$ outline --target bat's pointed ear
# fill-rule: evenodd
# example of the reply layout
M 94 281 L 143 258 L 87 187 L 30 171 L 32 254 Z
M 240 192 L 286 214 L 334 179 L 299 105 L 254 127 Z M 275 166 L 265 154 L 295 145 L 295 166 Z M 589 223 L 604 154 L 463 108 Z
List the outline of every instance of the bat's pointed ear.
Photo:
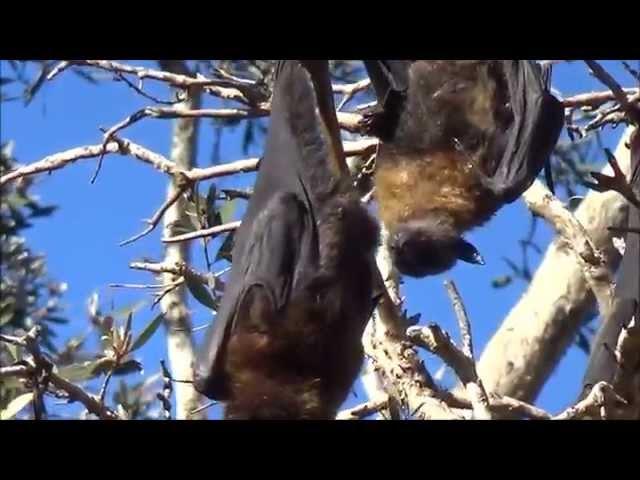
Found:
M 456 251 L 458 259 L 470 264 L 485 265 L 485 261 L 477 249 L 470 243 L 462 239 L 460 239 L 456 247 Z

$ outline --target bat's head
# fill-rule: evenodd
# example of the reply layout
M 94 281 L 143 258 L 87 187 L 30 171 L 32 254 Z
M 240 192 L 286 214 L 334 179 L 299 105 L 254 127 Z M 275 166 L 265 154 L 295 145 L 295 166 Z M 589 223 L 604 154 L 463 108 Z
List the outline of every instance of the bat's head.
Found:
M 453 228 L 426 220 L 405 223 L 399 226 L 392 233 L 389 240 L 389 246 L 395 266 L 402 274 L 418 278 L 441 273 L 453 267 L 458 260 L 473 264 L 484 265 L 484 260 L 476 248 L 470 243 L 461 238 Z

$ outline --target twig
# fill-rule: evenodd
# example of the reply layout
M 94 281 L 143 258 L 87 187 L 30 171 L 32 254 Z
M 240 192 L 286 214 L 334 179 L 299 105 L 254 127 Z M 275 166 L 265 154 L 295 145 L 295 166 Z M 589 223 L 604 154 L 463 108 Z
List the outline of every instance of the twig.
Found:
M 552 418 L 555 420 L 565 420 L 578 419 L 599 412 L 601 418 L 606 420 L 608 408 L 616 402 L 626 405 L 626 400 L 620 397 L 614 390 L 612 386 L 605 382 L 598 382 L 592 389 L 588 396 L 583 400 L 570 407 L 560 414 Z
M 614 191 L 620 194 L 635 207 L 640 209 L 640 199 L 635 193 L 633 189 L 619 165 L 615 156 L 609 149 L 605 149 L 607 160 L 613 171 L 613 176 L 609 176 L 598 172 L 590 172 L 591 176 L 595 179 L 597 183 L 585 182 L 586 186 L 599 192 Z
M 455 312 L 461 334 L 462 346 L 462 352 L 469 360 L 474 361 L 474 357 L 472 339 L 470 324 L 466 310 L 456 286 L 453 281 L 445 281 L 445 286 Z
M 393 403 L 397 404 L 420 419 L 464 419 L 469 413 L 451 408 L 442 400 L 438 389 L 406 335 L 406 323 L 399 310 L 401 302 L 398 290 L 398 281 L 386 243 L 383 238 L 381 247 L 376 258 L 380 275 L 380 281 L 384 287 L 384 295 L 377 308 L 363 335 L 363 343 L 366 354 L 371 364 L 376 380 L 383 388 Z
M 126 240 L 122 241 L 118 246 L 124 246 L 133 242 L 151 233 L 156 227 L 166 212 L 191 186 L 191 182 L 184 182 L 184 184 L 177 188 L 173 193 L 156 212 L 151 219 L 146 221 L 148 225 L 143 231 Z
M 375 153 L 377 149 L 378 145 L 378 140 L 374 138 L 364 138 L 359 140 L 353 141 L 347 141 L 343 142 L 345 154 L 347 157 L 354 156 L 363 155 L 361 156 L 371 155 Z
M 252 158 L 248 159 L 240 160 L 221 165 L 219 165 L 206 168 L 194 168 L 184 173 L 191 181 L 198 181 L 210 179 L 237 174 L 238 173 L 245 173 L 257 170 L 260 160 L 259 158 Z
M 0 379 L 12 377 L 24 377 L 30 375 L 30 370 L 28 366 L 22 365 L 15 365 L 13 366 L 0 367 Z
M 187 328 L 174 328 L 171 330 L 176 331 L 186 331 L 195 332 L 203 330 L 207 328 L 211 325 L 211 323 L 207 323 L 197 327 Z
M 336 417 L 337 420 L 357 420 L 365 418 L 388 407 L 388 398 L 377 400 L 367 402 L 352 408 L 340 411 Z
M 595 77 L 605 85 L 611 89 L 616 99 L 627 113 L 630 119 L 636 124 L 640 124 L 640 109 L 629 102 L 629 99 L 617 81 L 595 60 L 585 60 L 585 62 Z
M 333 85 L 333 92 L 343 94 L 343 98 L 337 108 L 338 111 L 342 110 L 343 107 L 358 93 L 369 88 L 371 83 L 369 77 L 354 83 L 348 84 Z
M 189 416 L 193 416 L 218 404 L 220 402 L 214 401 L 210 401 L 196 408 L 189 412 Z
M 156 169 L 171 176 L 184 175 L 188 181 L 198 181 L 216 178 L 246 172 L 254 171 L 258 168 L 259 160 L 254 158 L 237 161 L 222 165 L 205 168 L 196 168 L 186 171 L 177 168 L 171 161 L 160 155 L 130 141 L 125 139 L 117 139 L 106 144 L 92 145 L 74 148 L 48 156 L 40 160 L 12 171 L 0 177 L 0 187 L 19 178 L 33 175 L 44 172 L 51 172 L 62 168 L 69 164 L 81 159 L 96 158 L 104 152 L 125 155 L 130 155 L 152 166 Z
M 586 107 L 597 108 L 606 103 L 617 99 L 615 95 L 612 91 L 601 91 L 599 92 L 592 92 L 580 94 L 562 99 L 562 103 L 565 108 L 575 108 Z M 630 97 L 639 92 L 639 88 L 626 88 L 622 90 L 624 94 Z M 633 101 L 630 98 L 629 101 Z
M 103 403 L 111 377 L 112 377 L 115 370 L 115 365 L 113 369 L 112 367 L 107 374 L 104 381 L 99 394 L 99 400 L 102 404 Z
M 601 315 L 606 318 L 611 308 L 613 295 L 613 281 L 610 270 L 601 253 L 597 250 L 582 224 L 562 204 L 540 181 L 536 180 L 532 186 L 525 193 L 523 197 L 527 205 L 533 213 L 547 220 L 554 228 L 559 236 L 565 240 L 575 254 L 581 266 L 586 279 L 596 298 Z
M 111 288 L 119 288 L 142 289 L 159 289 L 167 287 L 163 284 L 137 284 L 117 283 L 111 283 L 107 285 Z
M 501 396 L 492 392 L 488 394 L 490 399 L 489 409 L 493 412 L 497 418 L 511 418 L 515 415 L 519 418 L 528 418 L 538 420 L 548 420 L 552 418 L 551 414 L 541 409 L 523 401 L 507 396 Z M 442 397 L 445 402 L 452 407 L 457 408 L 469 409 L 473 408 L 470 400 L 465 397 L 460 396 L 454 392 L 444 392 Z
M 415 344 L 424 348 L 441 358 L 445 363 L 451 367 L 464 385 L 471 402 L 475 419 L 490 419 L 489 402 L 485 392 L 477 376 L 473 360 L 469 357 L 453 343 L 448 334 L 437 325 L 433 324 L 427 327 L 414 326 L 407 329 L 407 335 Z
M 447 334 L 442 331 L 436 324 L 427 328 L 413 327 L 407 331 L 408 337 L 443 359 L 448 365 L 452 367 L 464 385 L 473 408 L 474 418 L 487 420 L 492 418 L 489 406 L 489 399 L 476 370 L 470 324 L 463 302 L 454 282 L 446 281 L 445 286 L 453 306 L 457 318 L 462 340 L 462 349 L 458 349 Z
M 218 80 L 205 78 L 204 76 L 200 75 L 196 78 L 190 76 L 136 66 L 128 65 L 116 62 L 103 60 L 77 60 L 75 61 L 66 61 L 53 68 L 47 77 L 47 80 L 51 80 L 63 71 L 72 66 L 87 66 L 97 68 L 111 72 L 117 72 L 135 75 L 141 79 L 149 78 L 167 83 L 175 87 L 185 89 L 191 87 L 197 87 L 204 88 L 208 91 L 221 93 L 221 90 L 211 89 L 207 89 L 204 87 L 218 87 L 222 82 Z M 224 92 L 228 95 L 232 95 L 235 99 L 246 98 L 241 92 L 237 91 L 237 93 L 231 92 Z M 226 87 L 224 90 L 233 90 Z M 228 85 L 228 81 L 224 84 Z
M 478 377 L 474 355 L 472 337 L 470 323 L 466 309 L 454 281 L 446 281 L 445 286 L 455 311 L 461 335 L 462 345 L 462 352 L 466 358 L 469 372 L 473 375 L 470 381 L 464 382 L 467 391 L 473 407 L 474 418 L 479 419 L 490 420 L 492 417 L 489 406 L 489 399 L 480 378 Z
M 152 303 L 151 306 L 152 309 L 161 302 L 163 298 L 170 293 L 177 289 L 180 284 L 179 284 L 175 282 L 171 284 L 161 292 L 159 293 Z
M 23 337 L 15 337 L 4 335 L 0 335 L 0 340 L 10 343 L 20 345 L 26 348 L 33 358 L 33 364 L 30 371 L 45 369 L 48 381 L 54 386 L 67 394 L 70 401 L 77 401 L 83 404 L 89 412 L 94 414 L 101 419 L 108 420 L 119 419 L 118 415 L 96 398 L 85 391 L 80 387 L 72 383 L 55 373 L 53 363 L 40 352 L 38 346 L 37 341 L 40 331 L 40 326 L 35 326 Z M 22 374 L 23 370 L 15 370 L 15 372 Z
M 153 96 L 149 94 L 142 89 L 142 85 L 143 79 L 140 79 L 140 86 L 136 85 L 127 78 L 123 73 L 119 72 L 114 72 L 118 80 L 122 81 L 126 84 L 136 92 L 146 98 L 155 102 L 159 104 L 169 105 L 173 105 L 182 101 L 180 98 L 173 100 L 163 100 Z
M 143 270 L 158 274 L 165 273 L 170 273 L 177 276 L 184 276 L 185 270 L 189 269 L 191 275 L 198 278 L 202 283 L 207 283 L 208 279 L 206 275 L 192 269 L 183 263 L 172 265 L 161 263 L 137 262 L 131 262 L 129 265 L 130 268 L 138 270 Z
M 174 243 L 186 241 L 201 238 L 210 237 L 235 230 L 241 225 L 241 221 L 235 221 L 213 227 L 170 237 L 166 237 L 162 239 L 162 243 Z

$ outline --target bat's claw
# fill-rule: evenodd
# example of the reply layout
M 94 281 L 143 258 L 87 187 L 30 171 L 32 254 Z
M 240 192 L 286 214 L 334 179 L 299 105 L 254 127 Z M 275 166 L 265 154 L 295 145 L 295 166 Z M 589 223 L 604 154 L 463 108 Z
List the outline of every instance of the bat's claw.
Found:
M 382 131 L 382 127 L 384 123 L 383 112 L 378 109 L 372 109 L 374 110 L 367 111 L 363 113 L 362 118 L 360 122 L 360 127 L 364 135 L 379 137 Z

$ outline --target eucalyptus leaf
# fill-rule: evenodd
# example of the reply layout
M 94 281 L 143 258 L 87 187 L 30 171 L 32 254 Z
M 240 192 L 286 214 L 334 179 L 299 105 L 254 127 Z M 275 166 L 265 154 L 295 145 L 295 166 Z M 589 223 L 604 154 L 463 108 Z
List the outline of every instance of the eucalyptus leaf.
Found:
M 49 316 L 45 317 L 46 321 L 59 324 L 65 324 L 69 323 L 69 319 L 61 317 L 53 316 Z
M 142 364 L 136 360 L 131 359 L 124 362 L 117 367 L 116 367 L 114 371 L 114 375 L 119 376 L 126 375 L 130 373 L 137 372 L 142 372 L 143 368 Z
M 0 327 L 1 327 L 7 324 L 13 319 L 14 315 L 14 311 L 12 310 L 7 310 L 0 313 Z
M 6 343 L 5 346 L 7 351 L 12 358 L 13 362 L 17 362 L 22 359 L 21 358 L 21 347 L 17 345 Z
M 189 224 L 185 224 L 187 223 L 183 221 L 178 221 L 173 223 L 171 227 L 171 231 L 172 235 L 180 235 L 185 233 L 189 233 L 193 231 L 194 231 L 193 225 Z
M 234 244 L 235 232 L 236 231 L 232 231 L 227 234 L 221 246 L 218 251 L 214 260 L 216 262 L 222 259 L 229 261 L 227 262 L 232 262 L 232 252 Z
M 505 275 L 493 279 L 491 283 L 492 287 L 496 289 L 503 288 L 511 284 L 512 282 L 512 277 L 509 275 Z
M 0 420 L 8 420 L 14 417 L 22 410 L 32 401 L 34 396 L 33 392 L 30 392 L 20 395 L 12 400 L 4 410 L 0 411 Z
M 101 358 L 101 359 L 79 363 L 61 367 L 58 372 L 60 376 L 71 382 L 78 382 L 87 380 L 99 376 L 103 371 L 108 362 L 112 364 L 112 361 L 106 358 Z
M 204 285 L 198 277 L 192 274 L 190 270 L 186 269 L 185 274 L 185 281 L 189 290 L 196 300 L 205 306 L 213 310 L 217 310 L 217 306 L 213 296 L 205 284 Z
M 140 334 L 134 341 L 130 351 L 132 352 L 142 347 L 153 335 L 161 324 L 163 318 L 163 314 L 158 314 L 154 319 L 149 322 Z
M 237 199 L 235 199 L 226 201 L 220 209 L 220 215 L 222 224 L 228 223 L 232 221 L 238 203 Z

